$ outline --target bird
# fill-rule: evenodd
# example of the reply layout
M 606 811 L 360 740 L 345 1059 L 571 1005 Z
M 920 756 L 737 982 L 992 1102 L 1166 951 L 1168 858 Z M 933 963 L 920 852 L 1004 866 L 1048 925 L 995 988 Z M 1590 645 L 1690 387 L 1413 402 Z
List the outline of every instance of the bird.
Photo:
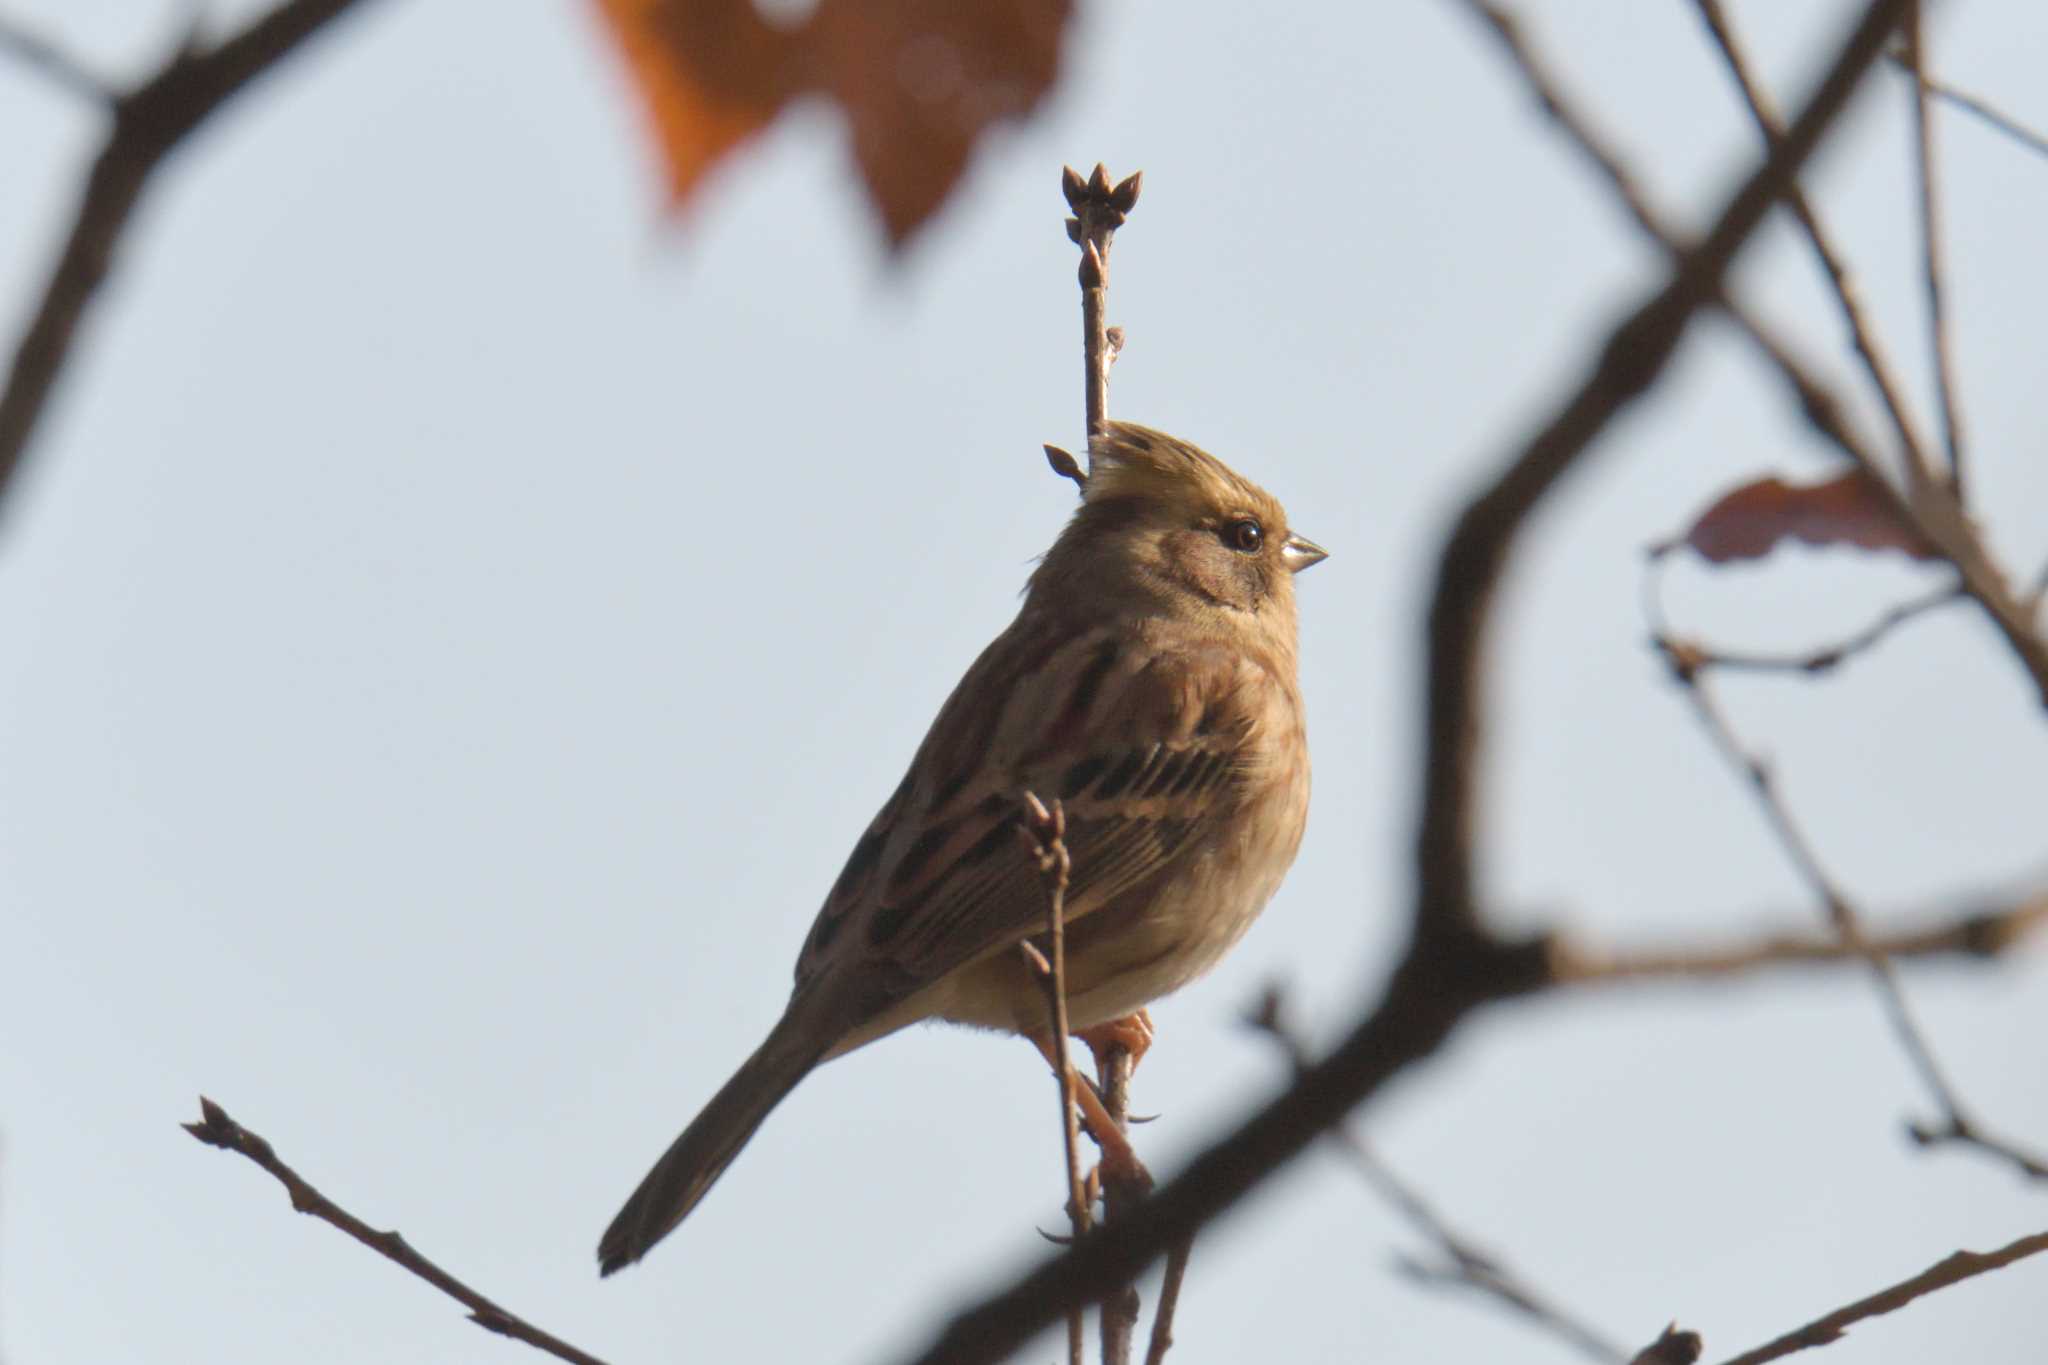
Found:
M 636 1262 L 685 1219 L 773 1110 L 814 1067 L 914 1023 L 934 1019 L 1023 1036 L 1059 1068 L 1064 1040 L 1052 1040 L 1044 987 L 1019 947 L 1047 928 L 1047 887 L 1019 837 L 1029 799 L 1060 803 L 1071 870 L 1063 914 L 1070 1032 L 1148 1042 L 1146 1006 L 1210 969 L 1259 916 L 1292 865 L 1305 828 L 1311 783 L 1298 665 L 1294 574 L 1326 558 L 1326 551 L 1291 530 L 1278 500 L 1197 446 L 1145 426 L 1109 421 L 1091 435 L 1088 472 L 1065 466 L 1082 486 L 1080 505 L 1030 575 L 1016 620 L 986 647 L 942 706 L 901 782 L 857 841 L 802 944 L 786 1009 L 761 1043 L 652 1167 L 603 1234 L 597 1254 L 603 1276 Z

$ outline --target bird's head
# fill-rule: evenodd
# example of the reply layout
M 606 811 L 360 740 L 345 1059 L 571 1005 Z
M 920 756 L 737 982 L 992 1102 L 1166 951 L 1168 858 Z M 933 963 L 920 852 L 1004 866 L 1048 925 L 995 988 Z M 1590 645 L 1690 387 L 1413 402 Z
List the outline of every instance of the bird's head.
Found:
M 1092 441 L 1082 504 L 1032 580 L 1033 596 L 1047 590 L 1119 603 L 1133 595 L 1201 614 L 1274 619 L 1292 632 L 1293 575 L 1327 557 L 1322 548 L 1292 532 L 1279 500 L 1201 449 L 1159 431 L 1128 423 L 1112 423 Z

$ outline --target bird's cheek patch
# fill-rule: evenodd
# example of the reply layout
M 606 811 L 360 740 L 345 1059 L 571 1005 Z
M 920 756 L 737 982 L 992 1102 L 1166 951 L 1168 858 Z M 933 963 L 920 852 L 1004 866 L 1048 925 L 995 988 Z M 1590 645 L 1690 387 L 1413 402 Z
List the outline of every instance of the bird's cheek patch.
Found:
M 1176 531 L 1165 538 L 1163 549 L 1168 571 L 1186 586 L 1216 605 L 1243 610 L 1252 609 L 1265 594 L 1264 582 L 1257 559 L 1227 549 L 1209 531 Z

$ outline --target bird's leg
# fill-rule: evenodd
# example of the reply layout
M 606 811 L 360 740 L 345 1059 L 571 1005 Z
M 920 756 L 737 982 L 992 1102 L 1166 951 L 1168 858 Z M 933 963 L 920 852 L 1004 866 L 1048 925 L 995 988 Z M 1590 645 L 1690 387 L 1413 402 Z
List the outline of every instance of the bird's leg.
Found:
M 1131 1178 L 1144 1170 L 1126 1136 L 1110 1116 L 1095 1089 L 1085 1077 L 1076 1075 L 1077 1084 L 1072 1089 L 1082 1123 L 1101 1153 L 1097 1171 L 1090 1176 L 1091 1185 L 1098 1177 L 1105 1182 Z M 1071 1065 L 1061 1048 L 1057 1048 L 1041 1035 L 1031 1034 L 1031 1040 L 1058 1075 L 1063 1065 Z
M 1074 1035 L 1088 1047 L 1095 1061 L 1098 1074 L 1105 1074 L 1105 1058 L 1111 1047 L 1121 1047 L 1128 1053 L 1133 1071 L 1151 1046 L 1155 1031 L 1147 1010 L 1141 1009 L 1133 1014 L 1077 1031 Z

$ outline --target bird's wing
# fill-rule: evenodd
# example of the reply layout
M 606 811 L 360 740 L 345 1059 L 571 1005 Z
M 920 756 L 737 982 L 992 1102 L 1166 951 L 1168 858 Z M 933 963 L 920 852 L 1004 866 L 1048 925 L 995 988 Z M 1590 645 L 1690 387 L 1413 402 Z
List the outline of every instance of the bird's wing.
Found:
M 972 667 L 936 719 L 908 774 L 854 850 L 818 916 L 797 966 L 798 989 L 844 972 L 889 979 L 900 995 L 1041 929 L 1047 916 L 1047 887 L 1018 834 L 1025 792 L 1064 803 L 1071 870 L 1065 915 L 1076 920 L 1168 867 L 1236 810 L 1257 724 L 1258 665 L 1213 643 L 1164 643 L 1155 636 L 1105 629 L 1062 638 L 1022 617 Z

